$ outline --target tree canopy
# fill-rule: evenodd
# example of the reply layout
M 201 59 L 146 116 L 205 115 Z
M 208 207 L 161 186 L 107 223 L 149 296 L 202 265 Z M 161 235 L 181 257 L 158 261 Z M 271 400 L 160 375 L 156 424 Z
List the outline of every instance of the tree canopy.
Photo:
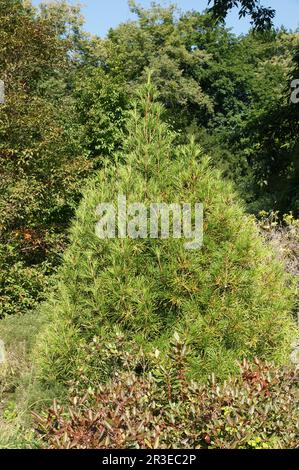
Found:
M 209 0 L 209 4 L 213 3 L 211 10 L 216 19 L 224 20 L 231 9 L 238 6 L 239 12 L 239 17 L 241 18 L 247 16 L 251 16 L 251 23 L 256 30 L 265 30 L 270 29 L 273 25 L 273 20 L 275 16 L 275 10 L 270 7 L 266 7 L 262 6 L 260 0 Z

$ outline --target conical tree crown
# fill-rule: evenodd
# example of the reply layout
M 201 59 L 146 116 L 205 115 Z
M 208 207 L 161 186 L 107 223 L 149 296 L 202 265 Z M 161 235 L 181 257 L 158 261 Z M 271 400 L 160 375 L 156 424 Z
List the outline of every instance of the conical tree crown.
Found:
M 145 351 L 156 347 L 166 350 L 175 331 L 188 342 L 191 349 L 190 372 L 200 378 L 214 372 L 223 377 L 237 367 L 237 360 L 254 356 L 281 361 L 286 359 L 295 327 L 289 312 L 293 304 L 293 297 L 282 269 L 262 241 L 251 217 L 246 215 L 231 187 L 201 154 L 200 148 L 192 141 L 186 146 L 175 145 L 175 135 L 163 121 L 163 110 L 149 81 L 140 94 L 128 123 L 128 135 L 118 164 L 104 168 L 87 188 L 71 232 L 71 245 L 65 256 L 57 291 L 42 309 L 50 319 L 46 332 L 41 336 L 37 350 L 42 376 L 51 381 L 63 381 L 80 377 L 83 368 L 88 369 L 89 377 L 104 379 L 111 371 L 112 364 L 98 352 L 90 363 L 86 355 L 86 348 L 96 335 L 102 344 L 113 343 L 119 329 L 125 335 L 127 346 L 139 344 Z M 201 248 L 187 250 L 185 237 L 148 236 L 141 238 L 137 229 L 134 237 L 124 236 L 124 219 L 115 229 L 115 238 L 98 238 L 99 204 L 108 203 L 118 207 L 120 195 L 126 198 L 126 204 L 142 203 L 147 210 L 153 204 L 190 204 L 193 209 L 198 202 L 204 205 L 204 242 Z M 128 227 L 137 221 L 131 214 L 126 221 Z M 150 212 L 147 211 L 147 227 L 150 228 Z

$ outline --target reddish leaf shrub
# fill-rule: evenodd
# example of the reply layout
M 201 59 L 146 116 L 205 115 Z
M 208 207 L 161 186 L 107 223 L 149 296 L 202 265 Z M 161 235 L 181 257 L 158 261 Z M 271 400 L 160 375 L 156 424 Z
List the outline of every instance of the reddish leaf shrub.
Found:
M 188 354 L 186 346 L 177 337 L 174 343 L 172 356 L 164 359 L 157 350 L 151 361 L 156 363 L 150 373 L 145 366 L 136 367 L 136 355 L 126 353 L 123 359 L 124 369 L 122 373 L 116 373 L 110 382 L 97 388 L 96 392 L 90 389 L 83 396 L 82 391 L 77 390 L 77 395 L 72 398 L 70 408 L 66 410 L 55 402 L 52 408 L 43 416 L 35 415 L 37 426 L 37 433 L 42 436 L 43 445 L 50 448 L 215 448 L 294 448 L 299 446 L 298 399 L 298 370 L 289 368 L 279 369 L 270 364 L 262 363 L 257 360 L 253 363 L 243 361 L 240 375 L 230 379 L 224 383 L 219 383 L 212 377 L 206 385 L 198 384 L 189 380 L 185 372 L 186 359 Z

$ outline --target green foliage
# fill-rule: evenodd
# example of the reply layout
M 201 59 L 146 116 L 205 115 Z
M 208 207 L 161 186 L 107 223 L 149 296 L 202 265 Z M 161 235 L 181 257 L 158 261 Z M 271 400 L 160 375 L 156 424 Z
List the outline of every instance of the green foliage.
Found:
M 24 2 L 4 0 L 0 5 L 1 30 L 0 34 L 1 54 L 0 60 L 1 78 L 5 84 L 5 104 L 0 106 L 0 166 L 1 170 L 0 195 L 0 255 L 1 277 L 0 297 L 1 301 L 0 315 L 23 312 L 34 307 L 43 297 L 43 291 L 48 282 L 47 277 L 55 268 L 66 245 L 66 229 L 80 196 L 82 181 L 93 169 L 82 149 L 81 126 L 77 119 L 74 99 L 68 91 L 74 65 L 69 57 L 71 41 L 43 10 L 42 16 Z M 57 4 L 52 12 L 65 23 L 65 12 Z
M 193 37 L 203 24 L 203 17 L 197 13 L 193 13 L 177 17 L 175 7 L 164 8 L 154 3 L 149 10 L 136 5 L 135 2 L 130 2 L 132 12 L 138 17 L 136 21 L 122 24 L 118 27 L 110 30 L 107 38 L 100 43 L 99 50 L 99 58 L 109 72 L 123 77 L 134 89 L 144 82 L 148 69 L 152 70 L 152 80 L 158 89 L 161 100 L 169 112 L 169 119 L 174 121 L 176 125 L 184 128 L 185 124 L 195 119 L 202 121 L 211 115 L 213 108 L 213 103 L 207 94 L 201 88 L 201 75 L 208 64 L 210 57 L 208 53 L 193 41 Z
M 287 212 L 292 209 L 298 216 L 299 206 L 298 177 L 299 179 L 298 152 L 299 110 L 298 105 L 291 102 L 290 92 L 292 80 L 298 76 L 298 57 L 296 65 L 296 50 L 298 50 L 298 35 L 294 35 L 287 38 L 290 42 L 292 47 L 291 52 L 293 61 L 289 60 L 289 64 L 287 77 L 283 83 L 287 84 L 283 92 L 278 96 L 279 100 L 268 103 L 260 112 L 254 115 L 245 132 L 247 140 L 254 143 L 255 155 L 255 180 L 262 178 L 266 185 L 266 188 L 262 187 L 259 192 L 260 196 L 268 197 L 268 204 L 264 203 L 264 208 L 269 210 L 278 209 L 283 212 Z
M 211 123 L 213 135 L 209 129 L 208 138 L 204 138 L 204 146 L 216 155 L 215 162 L 223 168 L 226 176 L 233 178 L 247 203 L 250 211 L 257 212 L 262 209 L 286 212 L 293 209 L 297 214 L 297 183 L 298 179 L 297 162 L 297 149 L 298 107 L 290 102 L 290 90 L 292 66 L 292 59 L 298 43 L 297 35 L 281 31 L 265 35 L 249 35 L 236 42 L 231 49 L 231 54 L 226 53 L 219 63 L 214 63 L 208 84 L 210 89 L 215 76 L 216 89 L 215 100 L 221 106 L 215 107 L 216 113 Z
M 6 355 L 6 362 L 0 365 L 0 401 L 1 405 L 0 416 L 0 448 L 18 448 L 37 447 L 34 440 L 30 412 L 33 409 L 39 409 L 39 406 L 45 407 L 50 405 L 55 396 L 62 396 L 56 389 L 52 395 L 45 389 L 40 389 L 34 377 L 31 356 L 32 349 L 35 344 L 36 338 L 45 323 L 46 319 L 32 311 L 27 310 L 24 316 L 24 309 L 20 314 L 8 315 L 0 321 L 0 337 L 3 341 L 5 345 Z
M 1 24 L 0 41 L 2 52 L 0 60 L 1 78 L 5 82 L 6 103 L 0 106 L 0 158 L 1 172 L 0 195 L 0 260 L 3 276 L 0 294 L 2 314 L 23 311 L 33 308 L 43 297 L 43 285 L 47 285 L 47 276 L 56 269 L 67 243 L 67 229 L 81 196 L 82 182 L 106 161 L 115 162 L 114 154 L 122 147 L 125 116 L 132 95 L 143 81 L 149 67 L 152 71 L 152 79 L 165 106 L 165 117 L 179 132 L 177 138 L 186 143 L 191 129 L 215 165 L 220 167 L 226 176 L 235 181 L 239 190 L 253 212 L 263 209 L 298 212 L 297 134 L 298 130 L 297 107 L 284 101 L 285 84 L 296 76 L 296 69 L 292 72 L 291 58 L 297 46 L 297 35 L 280 31 L 260 35 L 251 33 L 238 39 L 208 14 L 193 12 L 178 14 L 174 7 L 163 8 L 156 4 L 146 10 L 131 2 L 131 8 L 137 17 L 135 22 L 125 23 L 110 31 L 106 39 L 92 38 L 82 31 L 81 11 L 64 1 L 42 5 L 41 9 L 33 9 L 27 2 L 1 0 Z
M 125 112 L 128 107 L 128 97 L 129 95 L 127 83 L 119 77 L 113 77 L 106 73 L 101 68 L 85 67 L 80 71 L 76 75 L 74 94 L 76 101 L 76 109 L 79 120 L 83 128 L 83 133 L 82 137 L 88 158 L 92 161 L 94 168 L 101 167 L 104 159 L 108 159 L 113 160 L 113 156 L 117 150 L 119 150 L 122 144 L 125 118 Z
M 293 295 L 281 266 L 274 261 L 272 253 L 265 246 L 251 217 L 246 216 L 230 184 L 224 181 L 219 172 L 211 168 L 208 160 L 194 142 L 181 146 L 175 146 L 175 136 L 162 120 L 163 109 L 157 101 L 151 84 L 147 84 L 131 115 L 128 125 L 128 136 L 121 157 L 126 162 L 104 168 L 86 191 L 71 230 L 71 245 L 65 255 L 57 290 L 52 299 L 42 307 L 43 314 L 49 317 L 49 326 L 40 339 L 34 358 L 40 366 L 40 376 L 48 383 L 62 383 L 81 376 L 80 368 L 85 361 L 85 347 L 96 334 L 103 343 L 114 340 L 113 326 L 117 325 L 126 335 L 127 344 L 136 343 L 147 349 L 154 345 L 167 350 L 174 329 L 182 334 L 192 349 L 189 368 L 193 376 L 203 379 L 213 371 L 222 378 L 236 369 L 236 360 L 257 356 L 281 362 L 287 358 L 295 326 L 290 315 L 293 304 Z M 180 203 L 185 200 L 191 203 L 202 202 L 205 208 L 204 245 L 201 250 L 186 250 L 183 239 L 100 239 L 95 235 L 96 209 L 99 203 L 109 201 L 116 204 L 119 193 L 127 195 L 128 202 L 142 202 L 148 207 L 152 202 Z M 90 366 L 90 377 L 98 377 L 98 370 Z
M 113 76 L 120 76 L 134 89 L 143 81 L 149 67 L 153 72 L 153 82 L 160 92 L 160 99 L 166 108 L 168 121 L 179 131 L 182 142 L 186 142 L 190 126 L 200 142 L 211 155 L 213 163 L 223 169 L 226 176 L 235 182 L 240 193 L 247 203 L 249 210 L 255 213 L 262 209 L 287 211 L 292 210 L 297 211 L 297 123 L 297 105 L 289 105 L 291 58 L 298 46 L 298 35 L 284 30 L 251 31 L 246 36 L 236 37 L 220 23 L 216 21 L 211 13 L 200 14 L 196 12 L 179 13 L 174 7 L 164 8 L 154 4 L 148 11 L 131 1 L 131 8 L 137 17 L 136 21 L 122 24 L 109 32 L 107 39 L 99 41 L 96 54 L 100 64 Z M 258 23 L 259 11 L 264 21 L 269 10 L 260 10 L 256 2 L 241 2 L 241 14 L 251 14 Z M 218 2 L 214 7 L 223 9 L 221 16 L 233 5 L 228 2 Z
M 27 412 L 34 402 L 47 404 L 54 395 L 64 398 L 66 382 L 80 379 L 82 387 L 93 391 L 97 381 L 106 382 L 132 363 L 131 350 L 136 348 L 135 373 L 132 380 L 142 381 L 141 391 L 164 389 L 156 374 L 154 379 L 136 377 L 142 368 L 156 368 L 150 351 L 157 346 L 167 358 L 173 331 L 178 331 L 190 349 L 186 365 L 187 380 L 192 376 L 203 382 L 213 370 L 221 379 L 238 370 L 235 361 L 256 356 L 280 363 L 287 359 L 295 327 L 290 315 L 293 305 L 292 284 L 260 237 L 252 218 L 246 215 L 230 183 L 223 180 L 221 174 L 235 182 L 250 211 L 275 211 L 267 237 L 289 273 L 298 275 L 298 232 L 292 215 L 284 219 L 287 226 L 278 223 L 277 212 L 299 214 L 298 171 L 298 106 L 290 102 L 290 82 L 299 77 L 298 34 L 284 31 L 251 32 L 238 38 L 214 18 L 223 18 L 235 2 L 241 8 L 240 15 L 250 14 L 257 30 L 270 25 L 273 10 L 260 7 L 255 1 L 214 1 L 213 13 L 182 12 L 154 4 L 148 10 L 129 2 L 136 19 L 110 30 L 105 40 L 85 34 L 80 8 L 65 1 L 48 2 L 34 9 L 30 1 L 0 0 L 0 79 L 5 81 L 5 103 L 0 105 L 0 334 L 8 350 L 8 366 L 0 370 L 0 446 L 36 446 Z M 99 240 L 94 234 L 95 208 L 99 202 L 116 201 L 118 194 L 128 194 L 128 202 L 203 202 L 205 206 L 205 239 L 202 251 L 186 252 L 182 240 Z M 271 413 L 261 405 L 270 424 L 265 437 L 260 421 L 250 423 L 254 433 L 246 429 L 247 411 L 235 426 L 241 440 L 227 423 L 209 431 L 204 445 L 249 447 L 292 446 L 293 435 L 286 422 L 279 395 L 275 390 L 278 408 Z M 132 100 L 150 68 L 157 95 L 150 84 L 132 111 Z M 69 227 L 82 196 L 83 186 L 96 170 L 100 170 L 89 183 L 71 230 L 71 245 L 68 251 Z M 170 433 L 163 445 L 168 446 L 177 440 L 186 438 Z M 283 414 L 282 422 L 272 424 L 272 413 Z M 177 418 L 184 416 L 185 405 L 179 404 Z M 168 384 L 175 380 L 170 364 Z M 56 286 L 55 271 L 63 261 Z M 137 445 L 129 436 L 123 443 Z M 122 379 L 114 385 L 124 391 Z M 216 413 L 213 419 L 221 421 L 224 415 Z M 231 393 L 223 388 L 223 397 Z M 164 363 L 164 380 L 168 370 Z M 75 445 L 71 436 L 67 444 Z
M 209 4 L 213 3 L 211 10 L 213 14 L 216 18 L 221 20 L 225 19 L 230 10 L 234 7 L 239 7 L 239 17 L 242 18 L 249 14 L 252 20 L 251 22 L 257 30 L 261 30 L 270 29 L 273 25 L 273 19 L 275 16 L 275 10 L 269 7 L 268 8 L 264 7 L 260 4 L 260 0 L 209 0 Z
M 244 359 L 237 376 L 221 384 L 212 376 L 207 384 L 203 385 L 190 381 L 186 375 L 188 349 L 176 334 L 169 356 L 165 358 L 157 350 L 152 356 L 150 372 L 144 365 L 142 354 L 135 351 L 128 353 L 123 352 L 125 342 L 124 337 L 118 337 L 117 346 L 124 368 L 122 372 L 114 375 L 108 384 L 83 391 L 75 387 L 72 391 L 69 408 L 65 409 L 55 402 L 48 412 L 41 415 L 34 414 L 38 433 L 37 439 L 42 435 L 42 446 L 56 449 L 117 448 L 167 448 L 250 449 L 297 448 L 299 435 L 298 406 L 298 372 L 291 368 L 276 369 L 273 365 L 256 360 L 250 363 Z M 90 354 L 96 355 L 104 347 L 95 340 Z M 136 367 L 136 358 L 140 360 L 138 373 Z M 82 373 L 83 383 L 85 377 Z

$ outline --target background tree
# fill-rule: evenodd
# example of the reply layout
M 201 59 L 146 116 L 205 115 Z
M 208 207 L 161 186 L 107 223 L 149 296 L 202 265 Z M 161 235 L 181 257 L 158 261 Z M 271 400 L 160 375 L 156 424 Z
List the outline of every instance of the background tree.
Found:
M 209 0 L 209 4 L 213 2 L 211 10 L 213 14 L 217 19 L 224 20 L 229 12 L 233 7 L 239 7 L 239 16 L 240 18 L 244 17 L 248 15 L 251 17 L 251 23 L 255 29 L 260 30 L 270 29 L 273 25 L 273 19 L 275 16 L 275 10 L 271 8 L 267 8 L 262 6 L 259 0 Z
M 197 47 L 192 38 L 193 35 L 202 22 L 201 16 L 196 13 L 179 17 L 177 17 L 175 7 L 163 8 L 154 4 L 151 9 L 145 9 L 130 1 L 131 11 L 137 15 L 137 21 L 122 24 L 118 27 L 109 31 L 107 38 L 101 41 L 99 48 L 99 57 L 103 68 L 113 75 L 122 75 L 133 91 L 143 82 L 149 68 L 152 72 L 153 81 L 159 90 L 162 101 L 175 125 L 183 127 L 195 118 L 203 122 L 212 112 L 213 104 L 208 95 L 202 90 L 200 76 L 208 64 L 210 57 L 204 49 Z
M 59 260 L 59 256 L 65 244 L 65 231 L 80 193 L 81 180 L 90 170 L 90 165 L 84 154 L 80 140 L 80 126 L 76 119 L 71 91 L 71 78 L 75 64 L 69 54 L 73 47 L 72 40 L 64 34 L 44 11 L 40 14 L 25 2 L 17 0 L 1 0 L 0 7 L 1 30 L 0 35 L 0 61 L 1 79 L 5 81 L 6 100 L 0 110 L 0 169 L 1 173 L 0 192 L 0 219 L 1 305 L 0 314 L 23 312 L 34 305 L 40 297 L 45 279 L 44 275 L 50 273 Z M 57 18 L 61 14 L 64 22 L 64 10 L 57 4 L 55 8 Z

